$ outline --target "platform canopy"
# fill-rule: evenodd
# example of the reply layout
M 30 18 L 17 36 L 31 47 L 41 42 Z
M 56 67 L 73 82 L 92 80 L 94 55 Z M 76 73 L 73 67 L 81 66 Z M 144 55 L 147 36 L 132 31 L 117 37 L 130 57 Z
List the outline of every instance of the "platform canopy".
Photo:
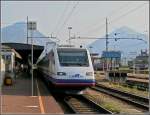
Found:
M 30 44 L 16 43 L 3 43 L 1 44 L 9 47 L 13 49 L 20 54 L 21 58 L 22 56 L 21 62 L 23 63 L 27 63 L 30 55 L 31 55 L 31 51 L 32 45 Z M 44 49 L 44 46 L 34 45 L 33 46 L 33 53 L 34 51 L 33 55 L 34 59 L 34 63 L 36 63 L 37 60 L 40 55 Z

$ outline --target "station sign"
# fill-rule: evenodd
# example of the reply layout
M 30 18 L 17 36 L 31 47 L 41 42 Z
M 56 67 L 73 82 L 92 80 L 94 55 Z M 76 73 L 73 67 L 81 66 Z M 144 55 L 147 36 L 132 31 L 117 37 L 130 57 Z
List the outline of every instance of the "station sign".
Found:
M 121 58 L 121 52 L 119 51 L 103 51 L 102 54 L 102 58 Z
M 28 30 L 36 30 L 37 26 L 36 22 L 35 21 L 31 21 L 27 23 L 27 26 Z

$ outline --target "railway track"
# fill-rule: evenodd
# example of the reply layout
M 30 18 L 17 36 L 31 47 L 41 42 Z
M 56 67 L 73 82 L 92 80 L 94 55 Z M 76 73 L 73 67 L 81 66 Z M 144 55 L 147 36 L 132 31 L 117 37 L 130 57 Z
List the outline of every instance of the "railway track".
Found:
M 144 79 L 148 80 L 149 79 L 148 74 L 134 74 L 128 73 L 127 77 L 128 75 L 128 78 L 135 78 L 140 79 Z
M 51 89 L 51 91 L 49 90 L 53 96 L 57 101 L 59 104 L 63 109 L 65 114 L 80 113 L 78 114 L 82 113 L 81 114 L 83 113 L 84 115 L 84 113 L 89 114 L 111 114 L 113 113 L 100 106 L 93 101 L 89 99 L 82 95 L 71 95 L 65 94 L 61 92 L 54 91 L 54 93 Z M 47 88 L 50 89 L 47 83 L 45 83 L 47 82 L 43 80 L 43 81 L 46 85 Z
M 71 108 L 73 112 L 79 114 L 111 114 L 113 113 L 109 111 L 97 104 L 93 101 L 82 95 L 77 95 L 75 96 L 68 96 L 64 98 L 64 102 L 68 105 L 69 108 L 70 106 L 70 110 Z
M 105 85 L 100 84 L 96 84 L 96 86 L 91 88 L 97 91 L 99 91 L 112 96 L 122 100 L 131 104 L 135 106 L 145 110 L 147 111 L 149 108 L 149 99 L 147 98 L 136 95 L 126 92 L 119 90 L 104 86 Z
M 148 77 L 144 77 L 132 76 L 131 75 L 127 77 L 130 78 L 141 79 L 148 80 L 149 78 Z

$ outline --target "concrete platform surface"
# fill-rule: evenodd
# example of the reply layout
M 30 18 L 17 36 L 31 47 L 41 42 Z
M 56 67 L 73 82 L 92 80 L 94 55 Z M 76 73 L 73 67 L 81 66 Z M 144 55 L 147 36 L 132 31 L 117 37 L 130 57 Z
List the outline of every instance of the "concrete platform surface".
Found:
M 33 84 L 34 93 L 33 91 L 34 96 L 32 96 L 32 92 L 31 78 L 29 78 L 25 73 L 18 75 L 12 86 L 3 86 L 2 88 L 1 105 L 2 103 L 1 110 L 2 114 L 14 113 L 19 114 L 17 113 L 24 114 L 34 114 L 32 113 L 41 114 L 39 113 L 46 114 L 44 113 L 53 114 L 61 114 L 65 113 L 63 111 L 56 101 L 52 96 L 42 81 L 36 78 L 34 80 L 34 86 Z

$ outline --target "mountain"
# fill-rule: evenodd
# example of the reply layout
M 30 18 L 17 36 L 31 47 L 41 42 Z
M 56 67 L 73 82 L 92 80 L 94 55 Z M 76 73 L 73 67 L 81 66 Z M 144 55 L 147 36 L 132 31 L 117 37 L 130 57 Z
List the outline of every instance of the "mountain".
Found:
M 24 22 L 18 22 L 13 24 L 2 28 L 1 31 L 2 43 L 10 43 L 8 42 L 17 43 L 27 43 L 27 24 Z M 44 46 L 46 43 L 47 42 L 51 42 L 51 40 L 47 38 L 48 39 L 44 38 L 33 38 L 34 44 L 39 45 L 40 45 Z M 35 30 L 32 35 L 32 37 L 45 37 L 45 35 L 44 35 L 40 32 L 37 30 Z M 30 37 L 31 37 L 31 33 L 29 30 L 28 35 Z M 29 43 L 28 41 L 29 45 L 31 42 L 31 38 L 29 38 Z
M 144 34 L 139 33 L 128 27 L 125 26 L 117 29 L 116 29 L 110 33 L 109 32 L 109 37 L 114 39 L 109 39 L 109 50 L 120 50 L 122 53 L 122 55 L 127 56 L 129 55 L 129 52 L 133 52 L 138 51 L 138 52 L 142 49 L 148 49 L 148 37 Z M 1 31 L 2 42 L 5 43 L 11 42 L 14 43 L 26 43 L 27 41 L 27 26 L 25 22 L 18 22 L 13 24 L 2 28 Z M 87 46 L 88 47 L 92 46 L 91 50 L 90 48 L 88 48 L 92 51 L 90 52 L 99 53 L 100 56 L 103 50 L 105 50 L 105 39 L 99 39 L 95 41 Z M 51 42 L 52 40 L 44 38 L 34 38 L 34 44 L 39 45 L 45 46 L 46 44 L 46 42 Z M 44 37 L 46 36 L 37 30 L 33 32 L 33 37 Z M 115 39 L 116 38 L 138 38 L 143 40 L 127 39 L 116 39 L 116 42 Z M 29 39 L 29 43 L 31 43 L 31 39 Z M 29 37 L 31 36 L 29 31 Z M 105 36 L 101 37 L 104 38 Z M 143 42 L 146 41 L 147 43 Z
M 110 38 L 114 38 L 114 39 L 110 39 L 108 40 L 109 42 L 108 49 L 111 50 L 118 50 L 122 52 L 122 56 L 129 56 L 130 52 L 136 52 L 134 51 L 138 52 L 137 55 L 141 49 L 148 49 L 148 36 L 147 36 L 144 34 L 139 33 L 130 28 L 129 28 L 125 26 L 120 28 L 119 28 L 111 32 L 109 35 Z M 104 39 L 99 39 L 95 41 L 87 46 L 87 47 L 91 47 L 92 45 L 92 48 L 89 48 L 91 52 L 98 53 L 100 54 L 98 55 L 101 55 L 103 50 L 107 49 L 106 48 L 106 40 Z M 142 40 L 132 39 L 117 39 L 115 40 L 115 38 L 138 38 Z M 105 36 L 101 37 L 104 38 L 105 38 Z

